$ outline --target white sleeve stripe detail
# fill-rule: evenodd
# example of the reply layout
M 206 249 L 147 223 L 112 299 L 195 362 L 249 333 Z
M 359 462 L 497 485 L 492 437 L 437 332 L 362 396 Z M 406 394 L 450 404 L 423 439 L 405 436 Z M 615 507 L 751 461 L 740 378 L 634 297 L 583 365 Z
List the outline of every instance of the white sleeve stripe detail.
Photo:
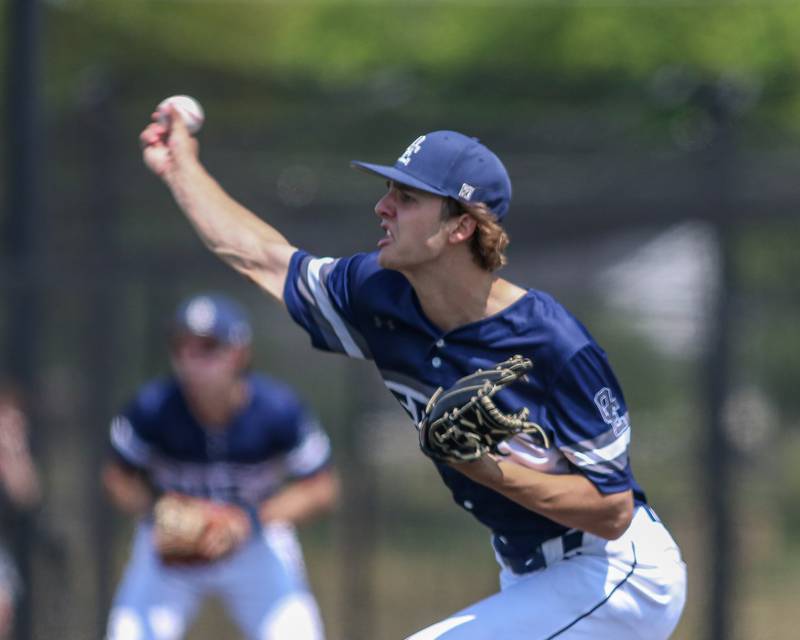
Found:
M 294 475 L 304 475 L 314 470 L 327 461 L 331 450 L 329 438 L 323 432 L 316 430 L 308 435 L 287 458 L 287 467 Z
M 592 472 L 601 475 L 611 475 L 619 471 L 615 468 L 602 467 L 595 465 L 588 465 L 586 466 L 582 466 L 581 468 L 588 472 Z
M 116 416 L 111 423 L 110 438 L 113 446 L 123 457 L 132 462 L 139 465 L 144 465 L 148 463 L 150 458 L 150 446 L 144 441 L 136 435 L 128 419 L 123 416 Z
M 353 339 L 348 331 L 342 318 L 335 311 L 330 300 L 326 289 L 320 280 L 320 270 L 327 264 L 333 262 L 333 258 L 318 258 L 310 261 L 308 267 L 308 284 L 322 314 L 330 323 L 336 335 L 341 342 L 347 354 L 351 357 L 364 359 L 364 355 Z
M 622 455 L 626 453 L 630 440 L 630 430 L 627 430 L 622 436 L 605 447 L 586 452 L 577 451 L 568 447 L 561 448 L 567 456 L 577 465 L 582 467 L 593 465 L 604 462 L 612 462 Z
M 567 453 L 566 457 L 570 462 L 585 472 L 589 472 L 604 475 L 610 475 L 624 473 L 628 463 L 628 458 L 627 453 L 622 455 L 618 458 L 612 461 L 606 461 L 594 463 L 585 460 L 581 461 L 577 460 L 572 456 Z

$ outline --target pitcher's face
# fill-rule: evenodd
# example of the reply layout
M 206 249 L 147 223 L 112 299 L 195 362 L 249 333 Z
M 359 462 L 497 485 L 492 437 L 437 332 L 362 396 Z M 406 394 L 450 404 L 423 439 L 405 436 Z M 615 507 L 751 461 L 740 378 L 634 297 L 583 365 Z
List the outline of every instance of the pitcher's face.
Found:
M 375 212 L 379 219 L 384 234 L 378 242 L 379 254 L 379 263 L 382 267 L 401 271 L 419 266 L 437 259 L 447 245 L 448 230 L 441 215 L 444 198 L 389 181 L 387 193 L 375 204 Z

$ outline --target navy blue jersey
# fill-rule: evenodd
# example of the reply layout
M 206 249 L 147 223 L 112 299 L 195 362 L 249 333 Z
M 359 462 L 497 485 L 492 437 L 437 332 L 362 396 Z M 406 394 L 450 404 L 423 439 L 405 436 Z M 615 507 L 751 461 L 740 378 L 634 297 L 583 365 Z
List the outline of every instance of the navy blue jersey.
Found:
M 126 464 L 144 471 L 159 491 L 173 491 L 255 506 L 279 489 L 286 481 L 312 475 L 329 464 L 330 444 L 327 435 L 289 387 L 260 374 L 250 374 L 247 378 L 249 397 L 246 405 L 224 429 L 204 429 L 191 414 L 178 384 L 174 379 L 156 380 L 145 385 L 124 411 L 111 421 L 111 442 L 113 450 Z
M 550 295 L 533 289 L 498 314 L 444 333 L 426 318 L 410 282 L 399 272 L 383 269 L 377 264 L 377 252 L 338 259 L 314 257 L 299 250 L 293 255 L 283 295 L 292 318 L 307 330 L 315 347 L 375 361 L 386 385 L 416 423 L 437 386 L 450 387 L 458 378 L 521 353 L 535 363 L 527 378 L 501 391 L 496 398 L 498 405 L 509 411 L 529 407 L 531 418 L 545 429 L 554 445 L 545 450 L 523 434 L 500 446 L 517 463 L 548 473 L 583 473 L 603 494 L 632 490 L 638 503 L 646 499 L 632 476 L 628 455 L 631 428 L 623 395 L 605 354 L 581 324 Z M 522 537 L 531 545 L 561 534 L 568 529 L 469 479 L 447 465 L 437 464 L 438 471 L 458 503 L 499 536 Z

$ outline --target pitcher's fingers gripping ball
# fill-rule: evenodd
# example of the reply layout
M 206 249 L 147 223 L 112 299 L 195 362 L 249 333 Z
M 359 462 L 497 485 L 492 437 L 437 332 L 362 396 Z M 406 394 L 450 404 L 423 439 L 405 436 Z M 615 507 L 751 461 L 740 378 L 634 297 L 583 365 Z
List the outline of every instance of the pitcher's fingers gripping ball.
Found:
M 154 507 L 154 541 L 157 552 L 166 564 L 187 564 L 208 563 L 227 555 L 247 539 L 250 533 L 250 520 L 246 512 L 240 507 L 176 493 L 167 493 L 158 499 Z
M 542 446 L 549 448 L 548 436 L 540 426 L 528 420 L 529 412 L 527 407 L 513 413 L 502 411 L 494 401 L 494 396 L 505 387 L 524 377 L 526 371 L 532 368 L 532 360 L 516 355 L 488 370 L 479 370 L 458 380 L 446 391 L 441 386 L 431 398 L 418 426 L 421 450 L 436 461 L 457 463 L 477 460 L 487 453 L 497 453 L 499 444 L 517 434 L 529 434 Z
M 169 125 L 169 107 L 179 114 L 185 123 L 188 130 L 191 134 L 196 134 L 201 128 L 204 122 L 205 118 L 204 110 L 197 100 L 187 95 L 176 95 L 167 98 L 160 102 L 156 109 L 158 116 L 158 122 L 165 126 Z

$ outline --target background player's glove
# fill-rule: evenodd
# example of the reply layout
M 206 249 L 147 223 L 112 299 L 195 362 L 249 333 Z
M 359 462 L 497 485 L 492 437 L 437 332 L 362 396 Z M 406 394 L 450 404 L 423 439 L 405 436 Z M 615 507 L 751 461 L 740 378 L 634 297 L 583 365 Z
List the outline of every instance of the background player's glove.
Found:
M 249 537 L 251 530 L 250 519 L 246 511 L 236 505 L 221 503 L 176 493 L 166 493 L 158 499 L 154 507 L 154 544 L 163 561 L 168 564 L 191 564 L 211 562 L 231 552 Z
M 492 397 L 505 387 L 520 379 L 532 366 L 532 360 L 516 355 L 488 370 L 479 370 L 458 380 L 453 386 L 446 390 L 440 387 L 431 398 L 418 426 L 421 449 L 426 455 L 439 462 L 467 462 L 476 460 L 488 453 L 500 453 L 497 448 L 500 443 L 517 434 L 530 434 L 545 448 L 549 447 L 548 437 L 540 426 L 527 420 L 529 413 L 527 407 L 511 414 L 499 410 Z

